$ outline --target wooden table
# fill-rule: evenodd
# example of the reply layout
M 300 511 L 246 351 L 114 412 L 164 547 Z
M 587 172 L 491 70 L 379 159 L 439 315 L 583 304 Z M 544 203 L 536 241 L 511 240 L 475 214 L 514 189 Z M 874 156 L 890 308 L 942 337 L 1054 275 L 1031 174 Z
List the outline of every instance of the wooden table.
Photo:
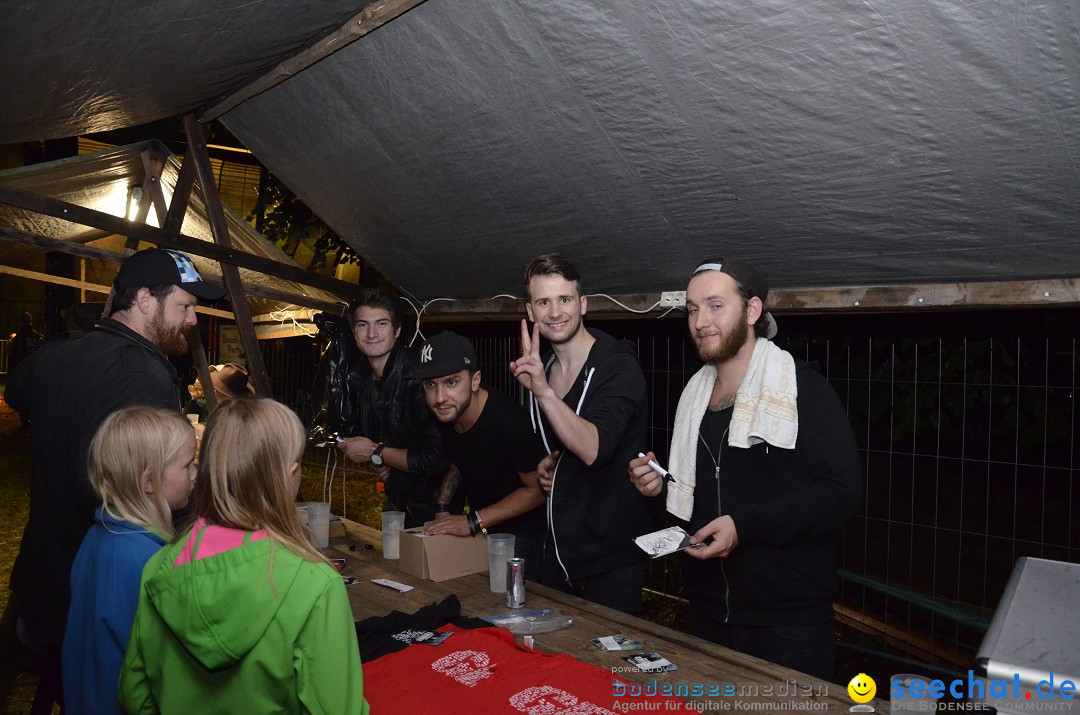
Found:
M 535 635 L 534 649 L 549 653 L 564 653 L 604 669 L 618 668 L 618 675 L 625 681 L 644 684 L 664 683 L 692 685 L 701 683 L 703 692 L 720 692 L 726 695 L 684 697 L 701 711 L 814 712 L 847 713 L 853 704 L 845 688 L 717 645 L 711 642 L 527 581 L 526 609 L 547 609 L 572 617 L 573 625 L 561 630 Z M 382 559 L 380 531 L 343 519 L 344 535 L 332 539 L 326 555 L 348 561 L 344 573 L 364 580 L 347 588 L 356 620 L 385 615 L 394 610 L 410 613 L 455 593 L 465 616 L 480 617 L 508 612 L 504 594 L 491 593 L 486 572 L 437 583 L 402 573 L 396 562 Z M 656 673 L 633 670 L 620 653 L 605 652 L 589 644 L 590 639 L 622 632 L 644 644 L 646 651 L 658 651 L 680 668 L 673 673 Z M 415 587 L 404 594 L 370 582 L 377 578 L 386 578 Z M 869 703 L 880 713 L 888 711 L 888 703 L 877 699 Z M 879 693 L 887 692 L 887 683 L 879 683 Z

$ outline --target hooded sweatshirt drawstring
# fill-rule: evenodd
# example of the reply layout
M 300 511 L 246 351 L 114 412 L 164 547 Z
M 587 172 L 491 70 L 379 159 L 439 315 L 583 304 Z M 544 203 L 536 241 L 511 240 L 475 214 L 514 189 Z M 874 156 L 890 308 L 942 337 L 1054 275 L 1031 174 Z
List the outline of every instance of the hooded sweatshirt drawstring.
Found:
M 529 413 L 534 433 L 539 432 L 547 454 L 552 452 L 542 422 L 539 405 L 531 391 L 528 393 L 529 405 Z M 553 353 L 544 366 L 545 376 L 547 375 L 556 357 Z M 580 401 L 578 407 L 578 413 L 580 413 Z M 584 391 L 582 397 L 584 397 Z
M 561 453 L 552 470 L 552 479 L 551 490 L 547 503 L 547 516 L 556 558 L 563 572 L 567 583 L 570 584 L 569 574 L 560 556 L 554 525 L 552 506 L 554 501 L 555 485 L 555 478 L 560 464 L 564 455 Z M 552 453 L 545 433 L 538 403 L 530 391 L 530 415 L 533 419 L 534 434 L 538 428 L 548 454 Z M 591 380 L 595 371 L 595 367 L 588 370 L 579 400 L 575 410 L 575 415 L 580 415 Z M 545 366 L 545 376 L 556 358 L 553 354 Z

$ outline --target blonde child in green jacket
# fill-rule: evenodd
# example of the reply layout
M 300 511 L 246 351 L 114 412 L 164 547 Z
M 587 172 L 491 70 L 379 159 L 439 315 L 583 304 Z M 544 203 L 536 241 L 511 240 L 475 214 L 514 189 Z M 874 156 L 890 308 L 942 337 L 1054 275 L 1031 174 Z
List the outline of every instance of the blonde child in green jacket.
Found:
M 294 506 L 305 434 L 298 417 L 285 406 L 273 400 L 243 397 L 227 400 L 212 414 L 205 431 L 195 491 L 196 521 L 176 542 L 160 551 L 146 565 L 119 688 L 120 702 L 129 713 L 190 712 L 193 707 L 202 714 L 252 712 L 369 713 L 362 691 L 362 672 L 352 615 L 343 582 L 324 556 L 310 546 Z

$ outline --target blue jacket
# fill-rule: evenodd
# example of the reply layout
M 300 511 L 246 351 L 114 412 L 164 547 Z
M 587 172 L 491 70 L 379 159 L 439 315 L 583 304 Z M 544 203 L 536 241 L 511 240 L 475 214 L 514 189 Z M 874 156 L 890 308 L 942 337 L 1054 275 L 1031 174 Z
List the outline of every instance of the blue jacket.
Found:
M 72 595 L 62 649 L 62 665 L 65 712 L 80 715 L 87 713 L 122 713 L 117 696 L 119 677 L 137 604 L 143 566 L 166 542 L 162 537 L 139 526 L 115 518 L 98 508 L 93 525 L 86 534 L 74 560 L 70 578 Z

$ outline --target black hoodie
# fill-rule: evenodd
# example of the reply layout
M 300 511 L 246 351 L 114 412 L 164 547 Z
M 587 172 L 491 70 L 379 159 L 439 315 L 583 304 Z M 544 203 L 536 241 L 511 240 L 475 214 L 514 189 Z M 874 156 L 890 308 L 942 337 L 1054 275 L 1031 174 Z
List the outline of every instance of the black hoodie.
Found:
M 412 517 L 422 518 L 429 512 L 434 513 L 438 489 L 449 466 L 438 427 L 428 408 L 420 381 L 405 377 L 419 366 L 419 355 L 399 340 L 388 356 L 381 381 L 376 380 L 369 361 L 363 357 L 350 366 L 346 382 L 356 411 L 351 419 L 343 419 L 342 433 L 348 436 L 361 435 L 390 447 L 408 450 L 408 472 L 392 468 L 385 484 L 389 506 L 406 510 L 411 515 L 406 518 L 409 526 L 420 525 Z
M 571 585 L 575 579 L 603 573 L 644 559 L 645 555 L 631 540 L 651 529 L 651 513 L 649 503 L 630 482 L 627 474 L 628 462 L 645 449 L 648 413 L 646 383 L 632 344 L 595 329 L 587 329 L 596 340 L 581 371 L 563 400 L 574 412 L 597 427 L 599 441 L 597 458 L 590 466 L 562 445 L 550 424 L 530 394 L 529 407 L 534 430 L 542 440 L 547 452 L 563 451 L 554 470 L 551 494 L 548 503 L 548 537 L 544 545 L 548 557 L 554 556 Z M 545 358 L 546 370 L 550 370 L 554 354 Z

